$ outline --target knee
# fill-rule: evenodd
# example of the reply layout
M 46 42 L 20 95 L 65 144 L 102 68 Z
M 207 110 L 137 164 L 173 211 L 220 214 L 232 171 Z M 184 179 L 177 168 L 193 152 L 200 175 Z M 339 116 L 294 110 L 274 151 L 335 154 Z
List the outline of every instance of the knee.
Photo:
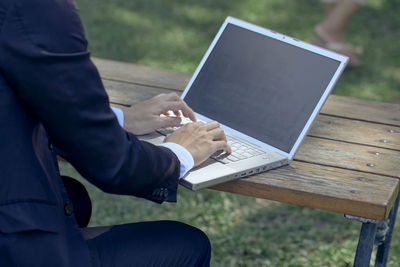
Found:
M 197 235 L 197 239 L 196 239 L 199 245 L 198 249 L 199 254 L 198 262 L 198 266 L 209 266 L 211 257 L 211 244 L 209 239 L 205 233 L 198 229 L 195 229 L 198 231 Z
M 192 253 L 192 257 L 193 263 L 196 262 L 196 263 L 190 266 L 209 266 L 211 255 L 211 247 L 210 240 L 204 232 L 199 229 L 181 222 L 170 222 L 174 224 L 176 228 L 178 228 L 180 233 L 182 244 L 188 252 Z
M 197 228 L 190 226 L 192 228 L 191 241 L 192 246 L 194 246 L 194 249 L 199 252 L 199 254 L 210 257 L 209 256 L 210 253 L 211 255 L 211 246 L 210 241 L 208 237 L 204 232 Z

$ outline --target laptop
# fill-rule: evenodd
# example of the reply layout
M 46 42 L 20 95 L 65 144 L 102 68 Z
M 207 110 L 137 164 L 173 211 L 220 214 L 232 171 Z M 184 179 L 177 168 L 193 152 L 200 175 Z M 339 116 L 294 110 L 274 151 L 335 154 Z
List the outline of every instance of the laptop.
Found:
M 192 190 L 197 190 L 258 173 L 289 164 L 293 158 L 311 125 L 348 62 L 348 57 L 335 53 L 270 30 L 246 22 L 232 17 L 227 17 L 190 80 L 181 97 L 194 111 L 199 120 L 207 122 L 214 120 L 218 121 L 225 132 L 233 151 L 231 155 L 215 155 L 199 166 L 191 170 L 179 181 L 182 185 Z M 157 132 L 140 138 L 156 144 L 163 142 L 164 136 L 172 129 L 161 129 Z

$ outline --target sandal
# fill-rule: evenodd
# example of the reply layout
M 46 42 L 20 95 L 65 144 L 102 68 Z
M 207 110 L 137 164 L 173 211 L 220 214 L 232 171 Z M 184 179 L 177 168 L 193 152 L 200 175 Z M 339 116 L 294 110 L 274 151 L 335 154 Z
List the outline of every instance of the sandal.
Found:
M 363 53 L 363 51 L 362 47 L 355 47 L 352 45 L 347 43 L 341 42 L 326 42 L 315 30 L 315 34 L 311 40 L 311 43 L 324 48 L 344 55 L 349 57 L 349 61 L 348 66 L 355 67 L 357 67 L 361 65 L 361 64 L 357 56 Z

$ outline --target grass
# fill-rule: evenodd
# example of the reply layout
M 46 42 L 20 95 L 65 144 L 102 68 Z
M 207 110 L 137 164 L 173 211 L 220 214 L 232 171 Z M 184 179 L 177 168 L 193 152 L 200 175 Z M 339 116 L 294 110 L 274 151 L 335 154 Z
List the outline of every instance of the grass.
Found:
M 94 56 L 136 63 L 186 72 L 194 71 L 226 16 L 231 15 L 303 40 L 309 40 L 313 33 L 313 28 L 322 18 L 322 6 L 317 0 L 234 0 L 230 1 L 214 0 L 195 1 L 189 0 L 166 1 L 162 0 L 134 0 L 130 1 L 120 0 L 109 1 L 99 0 L 77 0 L 92 52 Z M 398 44 L 400 39 L 400 6 L 396 0 L 379 1 L 371 0 L 368 5 L 361 8 L 351 19 L 346 28 L 346 37 L 350 42 L 363 47 L 362 67 L 354 69 L 347 69 L 336 87 L 334 93 L 372 100 L 400 103 L 400 48 Z
M 212 266 L 352 266 L 361 223 L 347 220 L 340 214 L 209 190 L 193 193 L 183 188 L 179 188 L 179 200 L 177 204 L 167 204 L 159 205 L 137 198 L 104 194 L 80 178 L 84 182 L 90 193 L 94 206 L 91 226 L 117 224 L 141 221 L 168 219 L 182 221 L 198 227 L 207 233 L 213 245 Z M 231 15 L 307 41 L 313 33 L 313 26 L 322 19 L 322 5 L 317 0 L 225 0 L 178 0 L 174 1 L 156 0 L 116 0 L 112 1 L 98 0 L 77 0 L 93 56 L 188 72 L 193 72 L 225 17 Z M 372 0 L 350 20 L 345 34 L 350 42 L 364 47 L 363 64 L 360 68 L 346 70 L 333 93 L 366 99 L 396 103 L 400 103 L 400 15 L 400 6 L 396 0 L 386 1 Z M 400 223 L 396 224 L 388 266 L 397 267 L 400 261 Z M 70 165 L 61 162 L 62 173 L 75 177 L 80 177 Z
M 59 162 L 62 173 L 79 179 L 88 190 L 93 202 L 93 214 L 90 226 L 111 225 L 143 221 L 160 220 L 175 220 L 187 223 L 203 230 L 210 238 L 213 250 L 212 259 L 212 266 L 341 266 L 352 266 L 361 223 L 345 219 L 341 214 L 243 196 L 209 190 L 203 190 L 195 193 L 181 187 L 178 190 L 178 204 L 165 203 L 160 205 L 138 198 L 105 194 L 78 175 L 70 164 L 63 162 Z M 394 232 L 388 266 L 397 267 L 400 260 L 400 224 L 397 223 Z

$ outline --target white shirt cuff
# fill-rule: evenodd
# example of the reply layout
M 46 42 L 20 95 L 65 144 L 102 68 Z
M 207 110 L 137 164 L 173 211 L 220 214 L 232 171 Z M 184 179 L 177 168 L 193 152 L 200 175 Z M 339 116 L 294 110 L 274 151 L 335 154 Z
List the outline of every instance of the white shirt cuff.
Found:
M 180 178 L 184 177 L 189 170 L 193 168 L 194 164 L 194 160 L 192 156 L 189 151 L 182 146 L 178 144 L 169 142 L 167 142 L 159 145 L 167 148 L 171 150 L 178 158 L 180 162 Z
M 176 155 L 180 162 L 180 178 L 181 178 L 186 175 L 186 174 L 189 170 L 193 168 L 194 164 L 194 160 L 192 156 L 189 151 L 182 146 L 175 143 L 167 142 L 168 143 L 163 143 L 159 145 L 169 149 Z M 112 110 L 115 114 L 121 127 L 123 127 L 124 123 L 124 115 L 122 110 L 118 108 L 112 107 L 111 108 Z
M 121 127 L 123 127 L 124 123 L 124 115 L 122 110 L 118 108 L 112 107 L 111 108 L 113 112 L 114 112 Z

